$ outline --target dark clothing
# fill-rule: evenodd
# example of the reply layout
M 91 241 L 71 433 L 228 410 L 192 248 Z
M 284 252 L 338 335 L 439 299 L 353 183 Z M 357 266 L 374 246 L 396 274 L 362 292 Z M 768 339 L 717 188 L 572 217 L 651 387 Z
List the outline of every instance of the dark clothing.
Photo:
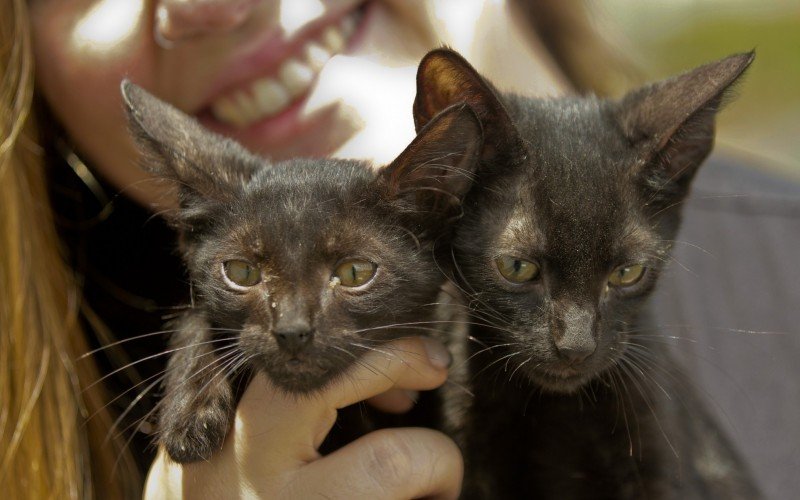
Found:
M 51 192 L 58 229 L 65 247 L 65 253 L 81 282 L 85 303 L 97 314 L 116 340 L 131 339 L 139 335 L 163 331 L 165 322 L 181 310 L 181 306 L 187 304 L 189 287 L 184 277 L 182 262 L 175 252 L 175 234 L 163 220 L 122 195 L 109 185 L 101 184 L 113 203 L 107 217 L 102 215 L 104 206 L 78 178 L 63 160 L 54 157 L 50 174 Z M 151 437 L 145 432 L 133 432 L 156 403 L 161 389 L 157 381 L 166 364 L 167 356 L 153 356 L 166 350 L 168 334 L 163 333 L 121 343 L 120 349 L 107 349 L 94 356 L 104 376 L 126 364 L 150 358 L 107 378 L 107 386 L 111 399 L 125 393 L 111 405 L 117 416 L 132 407 L 114 432 L 125 432 L 125 439 L 133 435 L 130 447 L 142 469 L 146 470 L 155 455 Z M 100 332 L 84 321 L 92 350 L 107 342 Z M 154 384 L 139 401 L 134 401 L 150 384 Z M 147 419 L 152 422 L 154 414 Z M 142 427 L 149 432 L 148 425 Z
M 800 412 L 800 215 L 800 184 L 747 168 L 718 155 L 702 167 L 695 182 L 692 196 L 684 209 L 684 222 L 675 246 L 671 268 L 659 285 L 653 308 L 661 334 L 680 337 L 672 342 L 687 372 L 697 385 L 721 424 L 751 467 L 766 497 L 774 499 L 795 498 L 800 488 L 800 429 L 796 422 Z

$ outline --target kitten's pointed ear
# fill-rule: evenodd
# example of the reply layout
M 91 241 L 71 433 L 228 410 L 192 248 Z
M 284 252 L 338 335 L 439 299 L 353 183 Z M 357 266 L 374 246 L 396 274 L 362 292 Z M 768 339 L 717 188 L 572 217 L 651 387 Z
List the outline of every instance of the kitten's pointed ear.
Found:
M 460 214 L 460 204 L 471 187 L 477 167 L 482 143 L 481 125 L 472 109 L 463 103 L 448 108 L 439 114 L 423 128 L 409 146 L 392 163 L 381 170 L 378 179 L 383 185 L 386 195 L 402 212 L 408 214 L 424 232 L 428 229 L 435 233 L 440 229 L 438 225 Z
M 713 146 L 716 114 L 725 102 L 726 97 L 733 85 L 750 65 L 755 56 L 754 51 L 729 57 L 697 68 L 676 77 L 641 88 L 626 95 L 617 105 L 615 113 L 624 134 L 632 144 L 641 147 L 649 159 L 642 168 L 643 180 L 652 187 L 664 191 L 664 195 L 672 198 L 684 196 L 693 177 L 701 163 L 709 154 Z
M 413 108 L 415 124 L 418 132 L 444 109 L 458 103 L 465 102 L 473 109 L 484 129 L 484 148 L 481 156 L 486 160 L 495 159 L 500 155 L 516 155 L 522 151 L 522 142 L 519 134 L 493 86 L 488 82 L 458 53 L 449 49 L 442 48 L 433 50 L 424 56 L 417 70 L 417 92 Z
M 261 161 L 236 143 L 206 130 L 193 118 L 155 97 L 140 87 L 124 79 L 121 84 L 121 90 L 131 132 L 143 157 L 142 168 L 154 175 L 174 181 L 179 187 L 179 195 L 184 206 L 200 199 L 222 201 L 233 195 L 252 175 L 261 165 Z

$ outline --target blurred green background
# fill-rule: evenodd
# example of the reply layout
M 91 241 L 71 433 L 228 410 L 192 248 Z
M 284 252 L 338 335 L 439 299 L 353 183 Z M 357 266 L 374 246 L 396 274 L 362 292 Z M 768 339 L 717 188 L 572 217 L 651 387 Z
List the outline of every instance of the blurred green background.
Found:
M 742 158 L 749 163 L 800 180 L 800 0 L 604 0 L 588 2 L 598 29 L 609 37 L 610 42 L 629 54 L 634 64 L 643 70 L 649 80 L 665 77 L 730 54 L 755 49 L 757 56 L 744 81 L 737 89 L 738 97 L 719 117 L 718 150 Z

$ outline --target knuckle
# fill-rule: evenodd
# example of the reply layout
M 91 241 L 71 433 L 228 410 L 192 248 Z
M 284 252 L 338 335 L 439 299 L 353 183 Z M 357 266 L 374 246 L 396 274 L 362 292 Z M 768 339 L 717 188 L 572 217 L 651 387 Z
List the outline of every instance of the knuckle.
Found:
M 385 430 L 372 432 L 368 437 L 366 451 L 362 456 L 363 466 L 368 477 L 383 490 L 395 492 L 408 484 L 409 477 L 413 474 L 415 463 L 419 463 L 420 457 L 415 457 L 414 451 L 406 438 L 400 433 Z
M 423 438 L 429 443 L 429 454 L 432 458 L 430 464 L 430 468 L 442 471 L 447 471 L 446 474 L 456 477 L 460 477 L 463 472 L 464 463 L 460 448 L 453 440 L 441 432 L 430 429 L 419 429 L 424 434 Z

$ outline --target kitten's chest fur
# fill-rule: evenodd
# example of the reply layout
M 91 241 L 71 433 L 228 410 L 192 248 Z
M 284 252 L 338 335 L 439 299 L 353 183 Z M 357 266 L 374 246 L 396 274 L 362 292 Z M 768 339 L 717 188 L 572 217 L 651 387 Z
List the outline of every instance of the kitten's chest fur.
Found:
M 494 356 L 480 356 L 485 347 L 473 340 L 459 338 L 453 350 L 457 353 L 452 381 L 440 391 L 445 406 L 443 427 L 457 440 L 464 453 L 466 468 L 463 498 L 637 499 L 642 498 L 757 498 L 745 468 L 702 404 L 688 381 L 676 370 L 668 369 L 674 364 L 666 346 L 654 343 L 649 347 L 656 362 L 635 372 L 607 374 L 587 384 L 582 391 L 572 394 L 549 393 L 520 376 L 512 376 L 514 364 L 505 366 Z M 474 327 L 469 333 L 478 340 L 486 333 Z M 462 387 L 468 387 L 473 395 L 467 395 Z

